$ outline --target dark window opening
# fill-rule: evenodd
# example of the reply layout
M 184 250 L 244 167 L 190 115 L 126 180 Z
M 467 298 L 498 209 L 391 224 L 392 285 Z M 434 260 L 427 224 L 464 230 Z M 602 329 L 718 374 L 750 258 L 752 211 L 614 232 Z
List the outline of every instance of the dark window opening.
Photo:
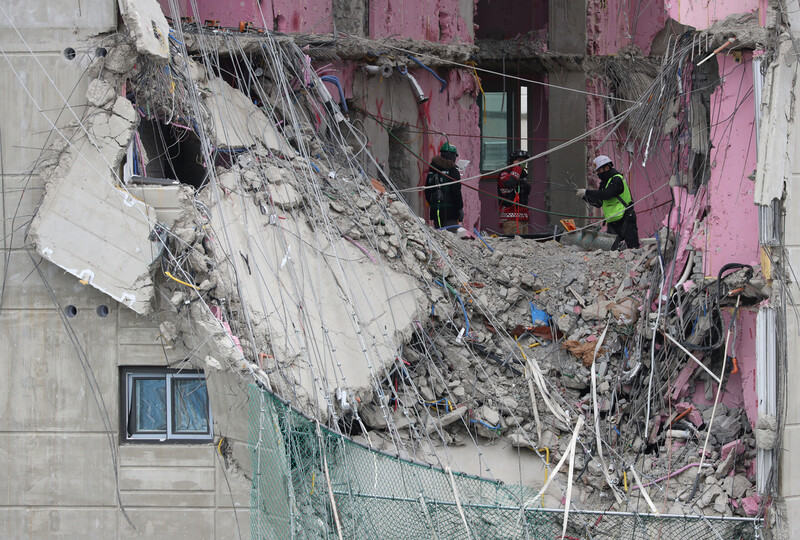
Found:
M 192 131 L 175 125 L 166 125 L 157 120 L 142 119 L 138 132 L 143 156 L 139 156 L 134 143 L 134 158 L 133 175 L 150 179 L 159 179 L 174 180 L 200 188 L 206 177 L 206 169 L 203 164 L 201 141 Z M 141 163 L 145 163 L 142 171 Z M 146 155 L 146 160 L 141 158 Z
M 516 0 L 479 0 L 476 7 L 475 22 L 477 26 L 475 38 L 481 40 L 485 39 L 498 40 L 512 39 L 527 34 L 530 30 L 537 31 L 547 27 L 549 14 L 549 2 L 545 0 L 537 0 L 530 2 L 520 2 Z
M 123 442 L 207 442 L 213 439 L 212 419 L 205 379 L 203 373 L 184 370 L 179 371 L 160 368 L 122 368 L 121 373 L 121 430 Z

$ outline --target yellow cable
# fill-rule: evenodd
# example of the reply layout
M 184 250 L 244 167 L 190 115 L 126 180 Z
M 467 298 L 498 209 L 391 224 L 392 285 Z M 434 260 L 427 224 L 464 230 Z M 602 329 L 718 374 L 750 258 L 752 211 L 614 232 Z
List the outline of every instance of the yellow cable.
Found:
M 523 349 L 519 343 L 519 337 L 516 338 L 516 343 L 521 352 L 524 359 L 527 360 L 527 356 L 525 354 Z
M 626 492 L 628 491 L 627 476 L 626 471 L 623 471 L 624 490 Z
M 221 449 L 221 445 L 224 439 L 224 437 L 220 437 L 219 444 L 218 442 L 217 448 L 218 452 L 222 457 Z
M 545 482 L 547 482 L 549 473 L 550 457 L 550 452 L 549 447 L 544 447 L 539 449 L 538 450 L 538 451 L 545 450 L 546 454 L 546 463 L 545 478 Z
M 312 476 L 312 484 L 311 488 L 310 495 L 313 495 L 315 487 L 315 473 L 313 473 Z
M 165 271 L 164 274 L 171 279 L 179 283 L 192 288 L 198 291 L 197 287 L 187 282 L 181 280 L 173 276 L 169 271 Z
M 550 456 L 550 452 L 549 447 L 544 447 L 536 449 L 532 447 L 528 446 L 528 448 L 537 452 L 545 451 L 546 455 L 546 464 L 544 482 L 546 483 L 548 479 L 549 474 Z

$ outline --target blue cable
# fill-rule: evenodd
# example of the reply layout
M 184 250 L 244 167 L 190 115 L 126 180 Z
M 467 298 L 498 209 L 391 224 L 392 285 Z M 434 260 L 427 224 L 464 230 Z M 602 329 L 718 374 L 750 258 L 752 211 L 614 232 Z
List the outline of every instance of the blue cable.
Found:
M 470 422 L 473 423 L 479 423 L 485 427 L 492 430 L 496 430 L 500 429 L 500 425 L 496 426 L 492 426 L 482 420 L 478 419 L 471 419 Z
M 174 30 L 170 29 L 169 36 L 170 39 L 181 45 L 183 45 L 183 43 L 175 38 L 172 34 Z
M 446 89 L 448 84 L 447 81 L 442 78 L 433 70 L 424 64 L 419 60 L 413 56 L 407 54 L 407 57 L 413 61 L 421 67 L 429 72 L 441 83 L 441 87 L 439 93 L 442 93 Z
M 339 93 L 340 99 L 340 103 L 345 113 L 349 112 L 347 106 L 343 90 L 340 82 L 337 77 L 328 75 L 320 77 L 320 80 L 334 84 L 337 88 Z
M 455 294 L 462 308 L 462 311 L 465 318 L 465 322 L 466 326 L 465 331 L 465 335 L 468 335 L 470 327 L 469 321 L 465 307 L 465 305 L 459 294 L 456 292 Z M 436 280 L 433 282 L 448 291 L 448 288 L 438 280 Z
M 482 237 L 478 231 L 477 228 L 473 228 L 473 230 L 476 235 L 481 241 L 490 251 L 490 252 L 494 252 L 494 249 L 490 246 L 488 244 Z

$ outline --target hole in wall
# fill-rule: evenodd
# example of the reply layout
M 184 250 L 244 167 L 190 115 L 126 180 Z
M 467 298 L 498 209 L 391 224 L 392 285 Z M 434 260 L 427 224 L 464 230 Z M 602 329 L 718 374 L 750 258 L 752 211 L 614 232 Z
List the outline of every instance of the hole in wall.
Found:
M 72 318 L 76 316 L 78 311 L 76 307 L 73 305 L 67 305 L 64 309 L 64 313 L 68 318 Z
M 177 180 L 182 183 L 190 185 L 199 189 L 206 177 L 206 170 L 202 163 L 202 151 L 200 139 L 192 132 L 185 129 L 171 125 L 164 125 L 160 121 L 143 119 L 140 124 L 139 133 L 148 160 L 145 166 L 146 170 L 142 171 L 135 167 L 134 174 L 150 178 Z
M 101 47 L 95 50 L 96 57 L 105 57 L 107 54 L 107 49 L 102 47 Z
M 72 48 L 68 47 L 64 49 L 62 54 L 64 58 L 71 61 L 71 60 L 75 59 L 76 55 L 76 51 Z
M 101 305 L 97 307 L 96 311 L 97 315 L 101 318 L 104 318 L 108 316 L 110 312 L 109 307 L 105 305 Z
M 411 154 L 406 149 L 414 147 L 413 135 L 406 126 L 399 126 L 391 129 L 388 141 L 388 175 L 400 190 L 416 187 L 419 177 L 419 172 Z M 404 194 L 404 197 L 417 215 L 422 215 L 424 207 L 417 193 Z

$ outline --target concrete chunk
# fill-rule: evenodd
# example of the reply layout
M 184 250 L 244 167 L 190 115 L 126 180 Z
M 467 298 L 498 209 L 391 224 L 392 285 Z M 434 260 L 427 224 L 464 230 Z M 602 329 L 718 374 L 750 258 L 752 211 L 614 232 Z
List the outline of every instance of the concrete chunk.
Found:
M 136 49 L 139 53 L 156 60 L 169 60 L 169 26 L 159 4 L 154 0 L 118 0 L 121 15 L 127 27 L 134 37 Z

